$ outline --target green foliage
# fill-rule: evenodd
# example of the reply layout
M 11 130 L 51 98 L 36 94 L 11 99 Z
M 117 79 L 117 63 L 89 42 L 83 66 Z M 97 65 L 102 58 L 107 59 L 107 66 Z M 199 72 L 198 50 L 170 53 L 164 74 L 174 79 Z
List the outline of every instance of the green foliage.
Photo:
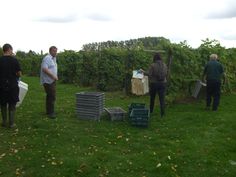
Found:
M 40 67 L 43 56 L 35 53 L 36 52 L 30 51 L 27 53 L 21 51 L 17 51 L 16 53 L 16 57 L 19 61 L 24 75 L 25 74 L 31 76 L 39 76 L 40 72 Z
M 62 82 L 66 83 L 70 83 L 79 84 L 81 80 L 80 78 L 82 73 L 82 60 L 83 56 L 80 53 L 72 51 L 66 50 L 65 51 L 58 54 L 57 58 L 57 62 L 59 66 L 58 69 L 59 78 Z
M 58 57 L 59 79 L 65 83 L 71 83 L 82 86 L 91 86 L 103 91 L 114 91 L 124 89 L 128 95 L 131 90 L 131 85 L 132 71 L 141 68 L 147 70 L 152 61 L 153 54 L 158 51 L 162 53 L 163 58 L 169 67 L 168 88 L 168 100 L 174 100 L 176 97 L 189 94 L 189 85 L 197 80 L 201 78 L 205 64 L 208 62 L 210 54 L 215 53 L 220 57 L 220 61 L 224 67 L 227 80 L 226 84 L 222 87 L 224 92 L 233 90 L 236 86 L 236 48 L 227 49 L 221 46 L 219 42 L 220 41 L 207 39 L 202 41 L 202 43 L 199 48 L 194 49 L 189 46 L 186 41 L 181 42 L 178 44 L 172 43 L 163 37 L 144 37 L 146 38 L 131 39 L 131 40 L 116 42 L 118 41 L 111 41 L 96 43 L 85 44 L 82 51 L 77 52 L 69 50 L 58 53 Z M 30 51 L 27 53 L 19 51 L 15 54 L 22 66 L 23 73 L 32 76 L 38 76 L 41 62 L 43 56 Z

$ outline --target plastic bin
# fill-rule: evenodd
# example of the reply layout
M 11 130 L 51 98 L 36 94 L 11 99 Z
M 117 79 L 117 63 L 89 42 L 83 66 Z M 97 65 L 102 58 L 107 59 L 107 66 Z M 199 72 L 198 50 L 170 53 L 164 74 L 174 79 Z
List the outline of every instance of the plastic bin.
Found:
M 28 90 L 28 84 L 25 83 L 21 81 L 18 82 L 19 90 L 19 102 L 17 102 L 16 107 L 19 107 L 22 103 L 26 94 Z
M 145 103 L 131 103 L 128 108 L 129 108 L 129 116 L 130 116 L 132 109 L 137 109 L 135 108 L 139 109 L 142 108 L 140 109 L 145 108 Z
M 125 112 L 122 108 L 118 107 L 114 107 L 110 108 L 105 108 L 105 110 L 109 115 L 112 121 L 117 120 L 123 120 L 125 119 L 126 111 Z
M 202 86 L 206 86 L 207 85 L 199 80 L 197 80 L 195 86 L 194 90 L 193 91 L 192 96 L 195 98 L 197 98 L 202 87 Z
M 135 126 L 139 126 L 146 127 L 148 126 L 149 118 L 149 110 L 146 108 L 136 108 L 132 109 L 132 110 L 130 114 L 130 117 L 129 117 L 131 125 Z

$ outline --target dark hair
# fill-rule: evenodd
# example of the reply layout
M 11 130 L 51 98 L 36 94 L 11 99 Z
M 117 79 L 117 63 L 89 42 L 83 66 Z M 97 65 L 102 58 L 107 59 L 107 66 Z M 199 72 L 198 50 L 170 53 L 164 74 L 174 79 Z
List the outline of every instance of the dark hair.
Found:
M 4 53 L 10 50 L 13 50 L 12 46 L 9 44 L 7 43 L 3 45 L 3 49 L 2 47 Z
M 153 62 L 155 62 L 159 60 L 162 60 L 160 53 L 156 53 L 153 58 Z
M 49 49 L 49 53 L 50 52 L 54 49 L 57 49 L 57 47 L 53 46 L 52 45 Z

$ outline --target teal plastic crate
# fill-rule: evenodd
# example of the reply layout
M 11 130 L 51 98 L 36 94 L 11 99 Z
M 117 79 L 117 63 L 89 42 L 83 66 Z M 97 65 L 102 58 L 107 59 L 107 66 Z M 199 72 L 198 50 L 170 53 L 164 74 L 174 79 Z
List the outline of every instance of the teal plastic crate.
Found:
M 146 127 L 148 126 L 149 118 L 149 110 L 146 108 L 133 108 L 130 114 L 130 117 L 129 117 L 131 125 L 135 126 L 139 126 Z
M 132 109 L 144 109 L 145 107 L 145 103 L 131 103 L 129 106 L 129 116 L 130 116 Z

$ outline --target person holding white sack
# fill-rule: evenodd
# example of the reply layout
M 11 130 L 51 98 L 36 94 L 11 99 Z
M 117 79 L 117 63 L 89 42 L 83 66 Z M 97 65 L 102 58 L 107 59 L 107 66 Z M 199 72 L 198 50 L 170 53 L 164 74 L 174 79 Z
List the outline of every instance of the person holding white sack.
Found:
M 21 70 L 20 65 L 18 61 L 14 56 L 13 58 L 13 49 L 11 45 L 9 44 L 4 44 L 2 50 L 3 48 L 3 55 L 0 59 L 0 100 L 1 108 L 2 122 L 2 126 L 5 127 L 7 126 L 7 113 L 8 111 L 9 119 L 9 127 L 12 128 L 15 126 L 14 121 L 15 116 L 16 104 L 19 100 L 19 89 L 18 82 L 19 78 L 21 75 Z

